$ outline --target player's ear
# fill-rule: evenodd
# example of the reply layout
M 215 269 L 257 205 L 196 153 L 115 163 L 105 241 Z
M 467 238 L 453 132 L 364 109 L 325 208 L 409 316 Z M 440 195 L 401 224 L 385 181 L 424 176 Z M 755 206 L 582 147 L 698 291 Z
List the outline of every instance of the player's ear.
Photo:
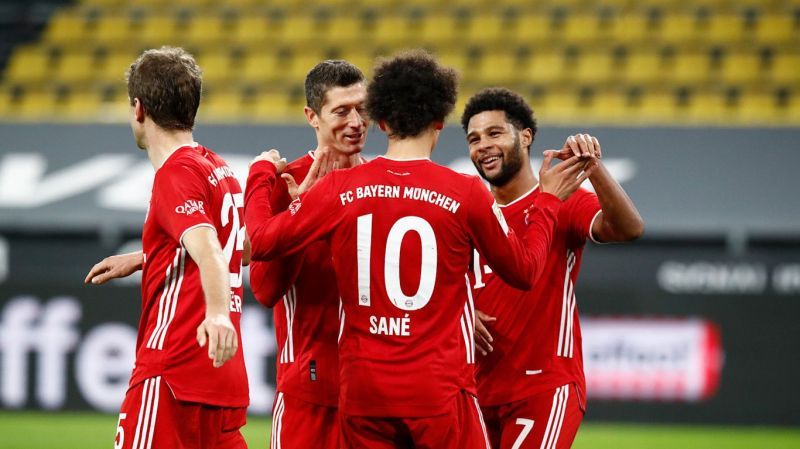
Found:
M 533 134 L 531 128 L 526 128 L 520 132 L 520 146 L 523 148 L 528 148 L 532 144 L 533 140 Z
M 378 125 L 382 132 L 387 132 L 387 126 L 385 122 L 386 121 L 381 120 L 379 122 L 378 120 Z
M 441 131 L 442 130 L 444 126 L 444 122 L 434 122 L 434 127 L 437 131 Z
M 319 129 L 319 121 L 317 113 L 309 106 L 304 107 L 304 112 L 308 123 L 315 129 Z
M 138 98 L 134 98 L 134 112 L 135 118 L 137 122 L 143 123 L 145 119 L 145 111 L 144 106 Z

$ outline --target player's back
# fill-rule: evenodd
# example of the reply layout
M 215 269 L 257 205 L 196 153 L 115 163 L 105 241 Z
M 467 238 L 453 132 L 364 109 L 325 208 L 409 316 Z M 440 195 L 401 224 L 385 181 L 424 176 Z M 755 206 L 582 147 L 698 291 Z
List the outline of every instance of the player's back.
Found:
M 242 298 L 241 262 L 244 237 L 242 208 L 243 194 L 234 174 L 223 159 L 200 145 L 182 147 L 174 152 L 156 173 L 154 180 L 151 201 L 143 231 L 144 260 L 142 282 L 143 305 L 137 344 L 137 362 L 132 375 L 131 386 L 152 376 L 163 375 L 177 399 L 223 406 L 246 406 L 248 402 L 247 384 L 242 351 L 237 351 L 233 358 L 220 368 L 214 368 L 207 356 L 207 350 L 196 345 L 196 329 L 205 316 L 205 299 L 198 266 L 182 245 L 182 237 L 191 229 L 204 226 L 213 228 L 218 236 L 229 270 L 231 291 L 230 316 L 241 345 L 240 326 Z
M 473 245 L 469 209 L 480 203 L 488 209 L 492 199 L 477 178 L 462 175 L 425 159 L 401 161 L 380 157 L 374 161 L 355 168 L 334 181 L 337 199 L 343 207 L 343 215 L 330 239 L 345 313 L 340 352 L 342 388 L 340 406 L 347 414 L 379 416 L 423 416 L 439 414 L 464 386 L 456 373 L 467 363 L 473 363 L 473 307 L 465 276 Z

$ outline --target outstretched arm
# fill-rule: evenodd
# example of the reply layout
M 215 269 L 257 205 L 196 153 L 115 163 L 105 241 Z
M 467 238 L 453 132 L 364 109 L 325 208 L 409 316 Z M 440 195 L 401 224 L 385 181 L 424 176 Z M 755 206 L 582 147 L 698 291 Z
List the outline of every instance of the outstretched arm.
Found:
M 99 285 L 113 279 L 126 277 L 141 269 L 143 265 L 143 251 L 137 251 L 135 252 L 118 255 L 110 256 L 97 263 L 91 268 L 84 281 L 87 284 L 92 284 Z

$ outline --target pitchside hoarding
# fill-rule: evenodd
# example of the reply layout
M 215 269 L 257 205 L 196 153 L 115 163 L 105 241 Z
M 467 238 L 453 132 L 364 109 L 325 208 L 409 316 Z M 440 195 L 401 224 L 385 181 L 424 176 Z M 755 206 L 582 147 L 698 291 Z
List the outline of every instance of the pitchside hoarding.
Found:
M 671 244 L 671 252 L 647 242 L 633 245 L 590 246 L 585 256 L 577 291 L 583 334 L 589 401 L 587 419 L 792 424 L 800 422 L 794 403 L 798 399 L 792 374 L 800 367 L 790 348 L 800 335 L 794 319 L 800 312 L 800 255 L 770 248 L 755 249 L 746 256 L 731 258 L 724 247 Z M 0 404 L 4 408 L 81 409 L 116 410 L 122 398 L 132 366 L 140 299 L 136 276 L 104 286 L 84 286 L 81 281 L 91 264 L 106 254 L 131 250 L 139 244 L 134 237 L 120 247 L 108 247 L 92 235 L 45 239 L 26 234 L 5 235 L 7 275 L 0 287 Z M 252 413 L 269 413 L 274 392 L 275 344 L 270 312 L 255 302 L 247 292 L 243 315 L 243 346 L 251 384 Z M 43 260 L 50 268 L 43 272 Z

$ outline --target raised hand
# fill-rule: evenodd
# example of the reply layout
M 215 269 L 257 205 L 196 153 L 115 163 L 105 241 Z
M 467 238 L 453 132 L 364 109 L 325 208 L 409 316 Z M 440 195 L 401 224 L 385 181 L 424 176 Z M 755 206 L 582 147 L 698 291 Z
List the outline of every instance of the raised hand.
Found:
M 272 149 L 263 152 L 257 156 L 250 162 L 250 166 L 257 162 L 262 161 L 268 161 L 272 163 L 276 166 L 277 172 L 280 173 L 284 170 L 287 164 L 286 159 L 281 157 L 279 151 L 274 149 Z
M 544 152 L 544 160 L 539 172 L 540 186 L 541 191 L 555 195 L 563 201 L 570 197 L 589 176 L 594 168 L 594 166 L 588 165 L 588 160 L 578 156 L 573 156 L 551 168 L 552 160 L 558 156 L 560 152 L 553 150 L 548 150 Z
M 562 161 L 574 156 L 578 156 L 587 159 L 600 159 L 602 156 L 602 150 L 599 142 L 597 138 L 588 134 L 575 134 L 567 138 L 561 149 L 557 151 L 556 157 Z
M 320 179 L 330 172 L 336 169 L 336 165 L 335 158 L 331 149 L 327 146 L 323 146 L 314 153 L 315 158 L 310 168 L 308 173 L 302 183 L 299 186 L 292 175 L 288 173 L 281 174 L 281 176 L 287 184 L 288 191 L 293 201 L 297 199 L 301 194 L 307 191 Z

